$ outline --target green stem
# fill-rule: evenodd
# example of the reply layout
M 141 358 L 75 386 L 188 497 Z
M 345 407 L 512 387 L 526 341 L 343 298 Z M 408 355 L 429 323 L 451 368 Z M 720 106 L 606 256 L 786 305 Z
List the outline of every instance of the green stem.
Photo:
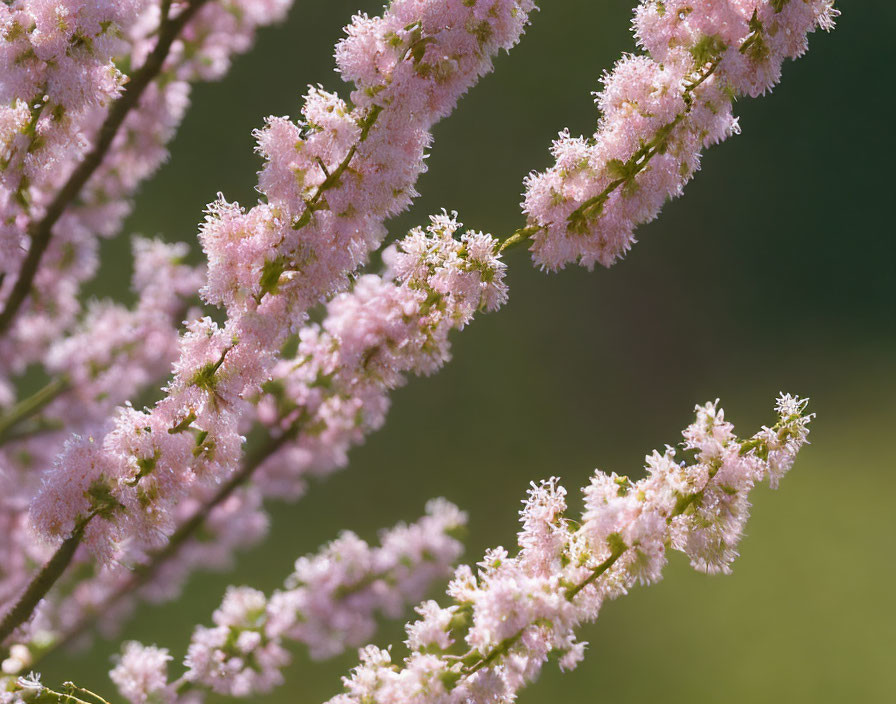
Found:
M 527 243 L 532 236 L 542 229 L 539 225 L 522 227 L 500 242 L 498 250 L 499 254 Z
M 360 122 L 361 132 L 358 142 L 354 143 L 350 148 L 343 159 L 332 172 L 328 172 L 324 164 L 319 160 L 321 168 L 325 176 L 324 180 L 309 199 L 305 201 L 305 209 L 301 216 L 293 223 L 293 229 L 297 230 L 307 226 L 310 222 L 314 212 L 324 208 L 321 202 L 326 191 L 337 185 L 342 175 L 348 168 L 360 145 L 365 141 L 383 109 L 380 105 L 374 105 Z
M 610 556 L 606 560 L 596 567 L 588 577 L 578 584 L 566 590 L 566 598 L 571 601 L 585 588 L 595 581 L 608 570 L 609 570 L 628 548 L 623 543 L 619 543 L 613 550 Z
M 95 699 L 102 704 L 110 704 L 107 700 L 98 694 L 88 689 L 79 686 L 70 681 L 63 683 L 63 686 L 73 691 L 77 691 L 87 695 Z M 68 697 L 71 695 L 66 695 L 64 696 Z M 79 698 L 77 701 L 81 701 Z
M 40 693 L 56 699 L 61 704 L 96 704 L 93 702 L 89 702 L 74 695 L 75 694 L 58 692 L 45 686 L 41 686 Z
M 86 518 L 79 520 L 71 535 L 63 542 L 51 558 L 40 571 L 31 581 L 23 594 L 18 601 L 6 614 L 0 624 L 0 642 L 6 640 L 14 630 L 28 620 L 36 607 L 62 575 L 70 563 L 83 537 L 86 527 L 95 514 L 91 514 Z
M 507 653 L 511 647 L 519 641 L 523 634 L 525 629 L 522 629 L 515 634 L 503 640 L 485 656 L 480 659 L 463 674 L 468 677 L 483 668 L 489 665 L 502 655 Z
M 29 397 L 19 402 L 9 410 L 7 414 L 0 418 L 0 445 L 11 438 L 13 428 L 36 414 L 40 411 L 70 387 L 70 379 L 64 375 L 51 381 Z

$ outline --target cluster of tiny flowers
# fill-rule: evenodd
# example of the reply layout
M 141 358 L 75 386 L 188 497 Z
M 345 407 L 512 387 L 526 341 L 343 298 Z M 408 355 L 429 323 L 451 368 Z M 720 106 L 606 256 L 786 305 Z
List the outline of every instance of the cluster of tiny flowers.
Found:
M 266 160 L 258 187 L 268 201 L 248 211 L 222 201 L 213 205 L 201 237 L 210 262 L 209 282 L 204 291 L 207 301 L 225 305 L 231 313 L 274 305 L 299 312 L 346 284 L 345 272 L 353 271 L 384 236 L 383 219 L 405 209 L 415 194 L 413 186 L 422 171 L 432 125 L 451 111 L 462 94 L 491 67 L 494 54 L 517 43 L 532 5 L 526 0 L 435 1 L 395 0 L 381 17 L 356 16 L 336 50 L 337 65 L 345 80 L 355 83 L 351 104 L 319 88 L 309 89 L 299 125 L 285 118 L 270 118 L 265 128 L 257 133 L 258 149 Z
M 350 449 L 384 424 L 391 391 L 405 382 L 404 374 L 432 374 L 450 358 L 449 332 L 466 326 L 478 310 L 495 311 L 506 299 L 505 266 L 497 253 L 498 242 L 489 235 L 469 230 L 462 235 L 455 214 L 433 216 L 428 227 L 413 229 L 406 238 L 386 250 L 387 269 L 382 276 L 368 275 L 359 278 L 351 291 L 337 295 L 328 305 L 323 323 L 306 325 L 295 358 L 280 361 L 257 404 L 257 416 L 279 446 L 254 472 L 250 483 L 218 503 L 212 501 L 218 485 L 194 481 L 185 496 L 169 512 L 171 526 L 181 526 L 198 513 L 205 515 L 201 540 L 186 540 L 140 591 L 133 588 L 129 571 L 108 570 L 61 581 L 62 598 L 46 598 L 20 641 L 40 650 L 40 643 L 58 641 L 88 617 L 96 619 L 104 632 L 113 636 L 141 596 L 155 602 L 176 598 L 188 574 L 198 569 L 225 569 L 231 565 L 234 553 L 257 543 L 266 533 L 268 523 L 261 500 L 300 497 L 310 476 L 320 477 L 346 465 Z M 118 561 L 132 566 L 146 563 L 144 542 L 131 541 L 119 547 Z M 20 515 L 22 542 L 15 557 L 24 564 L 23 546 L 30 546 L 25 518 Z M 11 597 L 29 574 L 23 567 L 8 590 Z M 30 554 L 31 562 L 45 561 L 47 554 L 43 545 L 38 558 Z M 90 555 L 80 552 L 76 561 L 90 564 Z M 43 496 L 55 506 L 56 496 L 48 492 Z M 28 506 L 24 494 L 17 505 Z M 92 392 L 97 388 L 88 384 L 84 388 Z
M 324 295 L 348 284 L 348 275 L 383 235 L 382 219 L 405 206 L 415 178 L 420 173 L 431 124 L 454 105 L 462 93 L 490 68 L 493 54 L 516 43 L 525 23 L 525 2 L 438 2 L 393 2 L 381 20 L 356 19 L 355 25 L 373 23 L 383 31 L 379 43 L 370 43 L 368 35 L 352 30 L 336 52 L 339 57 L 353 56 L 353 67 L 363 58 L 379 67 L 380 89 L 364 86 L 376 103 L 351 109 L 335 97 L 314 89 L 309 95 L 304 111 L 307 123 L 301 128 L 283 120 L 273 120 L 259 137 L 267 160 L 259 186 L 269 201 L 245 212 L 221 202 L 214 207 L 200 236 L 209 258 L 208 281 L 202 292 L 207 303 L 225 305 L 230 317 L 222 327 L 207 317 L 188 324 L 165 399 L 146 411 L 123 407 L 103 440 L 74 439 L 46 479 L 32 509 L 32 522 L 44 537 L 59 540 L 83 524 L 86 543 L 106 562 L 120 555 L 125 543 L 133 553 L 162 545 L 173 528 L 173 508 L 197 484 L 214 484 L 234 470 L 241 456 L 240 422 L 248 398 L 257 394 L 271 375 L 277 353 L 290 332 L 297 331 L 307 309 Z M 439 72 L 426 68 L 447 54 L 452 57 Z M 408 99 L 423 92 L 428 98 L 424 105 Z
M 404 383 L 406 373 L 429 374 L 439 369 L 450 357 L 449 332 L 464 327 L 478 310 L 495 311 L 506 299 L 505 266 L 496 253 L 499 243 L 489 235 L 472 231 L 455 238 L 460 226 L 454 215 L 433 216 L 427 229 L 417 228 L 395 246 L 388 248 L 384 256 L 388 268 L 383 276 L 365 275 L 356 280 L 351 291 L 337 295 L 328 305 L 324 323 L 308 325 L 302 330 L 296 358 L 281 360 L 257 407 L 259 418 L 275 436 L 287 434 L 287 441 L 258 470 L 256 482 L 268 496 L 301 495 L 308 475 L 321 476 L 345 465 L 349 449 L 383 424 L 389 405 L 389 392 Z
M 126 36 L 147 4 L 144 0 L 111 1 L 86 3 L 81 0 L 13 0 L 0 5 L 0 71 L 4 78 L 0 85 L 0 146 L 2 150 L 3 244 L 11 249 L 3 254 L 15 254 L 15 237 L 25 229 L 17 219 L 27 217 L 29 208 L 45 205 L 40 201 L 51 194 L 45 188 L 60 176 L 54 166 L 59 163 L 75 163 L 88 146 L 78 135 L 96 115 L 96 109 L 104 107 L 119 94 L 125 78 L 112 61 L 128 51 Z
M 28 578 L 31 564 L 47 559 L 47 545 L 33 541 L 27 519 L 29 502 L 39 486 L 35 469 L 50 465 L 72 431 L 89 436 L 103 420 L 111 408 L 164 376 L 177 350 L 176 326 L 201 280 L 201 271 L 182 262 L 187 248 L 182 244 L 170 245 L 155 241 L 136 239 L 133 285 L 138 300 L 132 308 L 106 302 L 94 303 L 82 325 L 70 336 L 58 341 L 48 355 L 51 370 L 63 381 L 60 394 L 46 406 L 39 418 L 16 430 L 21 433 L 21 439 L 7 438 L 0 454 L 3 471 L 3 517 L 7 539 L 3 542 L 4 568 L 0 584 L 0 598 L 4 603 L 13 597 Z M 44 498 L 52 503 L 56 498 L 49 493 Z M 64 486 L 67 480 L 58 479 L 59 486 Z
M 29 246 L 28 230 L 44 216 L 46 209 L 82 160 L 94 147 L 111 104 L 156 47 L 162 18 L 160 3 L 143 0 L 86 3 L 81 0 L 20 0 L 0 6 L 0 76 L 0 218 L 0 272 L 5 273 L 0 302 L 7 298 Z M 20 314 L 0 348 L 0 371 L 7 373 L 13 360 L 19 366 L 41 359 L 48 345 L 80 312 L 77 300 L 78 287 L 97 271 L 96 238 L 116 235 L 130 209 L 130 200 L 138 187 L 167 158 L 167 147 L 188 106 L 191 82 L 218 79 L 227 69 L 231 55 L 249 49 L 256 27 L 282 19 L 292 0 L 192 0 L 172 4 L 169 13 L 174 16 L 193 5 L 202 5 L 173 44 L 156 78 L 149 84 L 122 123 L 100 165 L 54 227 L 52 240 L 38 270 L 25 314 Z
M 68 431 L 89 428 L 104 419 L 112 409 L 165 376 L 177 354 L 178 326 L 203 279 L 202 269 L 183 263 L 189 249 L 184 243 L 170 244 L 138 238 L 134 241 L 134 270 L 132 287 L 138 298 L 133 308 L 107 301 L 94 302 L 88 308 L 85 318 L 71 335 L 56 341 L 47 353 L 47 370 L 56 377 L 65 379 L 68 390 L 51 404 L 44 415 L 48 419 L 59 421 Z
M 33 218 L 39 218 L 70 172 L 90 148 L 90 128 L 121 91 L 125 78 L 112 60 L 129 52 L 126 36 L 147 4 L 146 0 L 110 1 L 85 3 L 81 0 L 17 0 L 0 4 L 0 140 L 0 271 L 5 274 L 0 299 L 7 297 L 29 244 L 25 234 Z M 33 313 L 62 305 L 54 314 L 69 319 L 78 311 L 70 281 L 59 282 L 41 279 L 34 295 Z M 78 269 L 86 264 L 83 253 L 71 245 L 56 252 L 54 271 Z M 49 331 L 41 329 L 41 315 L 31 315 L 17 334 L 25 341 L 46 341 Z M 11 362 L 10 348 L 2 356 Z
M 544 173 L 532 173 L 527 179 L 523 205 L 535 263 L 552 271 L 575 261 L 591 269 L 596 262 L 608 267 L 632 247 L 635 227 L 655 219 L 666 199 L 678 196 L 699 167 L 702 150 L 740 131 L 732 110 L 732 100 L 741 95 L 755 96 L 770 90 L 779 79 L 784 59 L 799 57 L 807 48 L 807 35 L 818 27 L 829 29 L 836 14 L 831 0 L 644 0 L 635 11 L 634 32 L 646 55 L 626 55 L 604 79 L 596 100 L 601 113 L 597 131 L 589 140 L 562 132 L 551 148 L 556 163 Z
M 129 643 L 110 675 L 124 697 L 131 703 L 192 701 L 205 690 L 233 696 L 249 696 L 264 693 L 282 683 L 281 669 L 289 662 L 285 642 L 303 643 L 315 659 L 331 657 L 366 641 L 375 632 L 377 612 L 393 618 L 399 616 L 407 604 L 419 601 L 436 579 L 447 577 L 463 548 L 454 536 L 466 525 L 466 516 L 446 500 L 429 501 L 425 516 L 412 525 L 399 525 L 381 534 L 379 547 L 372 547 L 352 533 L 346 531 L 316 554 L 300 558 L 284 587 L 268 598 L 260 591 L 246 587 L 229 588 L 220 607 L 213 613 L 214 626 L 196 628 L 184 662 L 187 672 L 175 683 L 168 680 L 167 663 L 172 659 L 166 650 Z
M 526 182 L 526 226 L 504 243 L 443 213 L 383 252 L 383 274 L 357 274 L 386 236 L 385 220 L 409 207 L 434 126 L 521 36 L 535 7 L 532 0 L 391 0 L 380 17 L 356 16 L 335 49 L 338 71 L 353 87 L 348 101 L 319 87 L 309 88 L 299 122 L 272 116 L 255 135 L 262 160 L 256 206 L 247 209 L 218 196 L 198 233 L 209 264 L 204 270 L 185 264 L 186 246 L 135 239 L 134 306 L 77 302 L 80 285 L 96 272 L 98 239 L 118 233 L 138 185 L 160 166 L 188 103 L 190 84 L 221 77 L 233 56 L 251 46 L 256 28 L 284 17 L 293 0 L 3 0 L 0 14 L 0 309 L 10 301 L 43 222 L 56 222 L 20 313 L 0 335 L 0 595 L 9 654 L 0 666 L 0 704 L 76 697 L 44 688 L 37 676 L 19 677 L 56 646 L 73 642 L 94 625 L 113 635 L 138 601 L 176 598 L 192 569 L 229 567 L 237 550 L 256 544 L 268 530 L 264 500 L 299 498 L 310 480 L 346 466 L 349 451 L 384 424 L 392 392 L 410 376 L 435 373 L 451 358 L 450 334 L 507 301 L 502 247 L 528 239 L 541 267 L 610 265 L 631 247 L 636 226 L 652 219 L 698 170 L 702 150 L 738 131 L 731 104 L 737 96 L 763 94 L 778 81 L 783 61 L 803 54 L 810 31 L 833 26 L 832 0 L 641 0 L 633 27 L 644 56 L 626 55 L 603 80 L 598 130 L 589 140 L 562 133 L 553 149 L 556 165 Z M 596 617 L 603 602 L 660 579 L 668 548 L 685 553 L 695 570 L 728 573 L 749 513 L 749 491 L 761 480 L 775 487 L 808 437 L 806 402 L 781 395 L 776 424 L 740 440 L 715 402 L 701 406 L 680 447 L 648 455 L 643 480 L 597 472 L 584 491 L 585 509 L 578 521 L 567 517 L 566 492 L 555 477 L 533 486 L 521 514 L 518 552 L 490 549 L 478 566 L 457 568 L 448 589 L 449 605 L 422 601 L 406 630 L 409 654 L 399 662 L 390 651 L 368 646 L 334 704 L 462 704 L 512 701 L 552 654 L 569 670 L 585 655 L 575 630 Z M 195 629 L 180 678 L 168 678 L 169 651 L 128 642 L 111 675 L 124 698 L 136 704 L 195 704 L 209 693 L 255 697 L 282 683 L 288 643 L 303 643 L 317 660 L 369 642 L 379 616 L 396 617 L 450 570 L 462 549 L 455 535 L 467 519 L 454 505 L 438 499 L 419 522 L 385 531 L 377 548 L 348 533 L 296 563 L 294 574 L 271 597 L 248 587 L 229 588 L 209 627 Z M 54 377 L 45 392 L 17 404 L 13 390 L 36 363 Z M 89 177 L 62 208 L 53 204 L 106 137 L 111 137 Z M 140 85 L 142 92 L 109 136 L 106 122 Z M 147 397 L 169 372 L 160 401 L 143 409 L 130 400 Z M 197 291 L 203 303 L 223 309 L 224 323 L 192 306 Z M 258 453 L 242 454 L 249 431 L 259 435 Z M 321 323 L 306 322 L 316 305 L 323 305 Z M 158 59 L 145 86 L 139 73 Z
M 515 701 L 518 690 L 535 679 L 550 655 L 558 656 L 561 669 L 571 669 L 583 658 L 585 643 L 576 641 L 576 627 L 596 618 L 603 602 L 624 594 L 636 584 L 650 584 L 660 579 L 668 548 L 684 552 L 696 569 L 706 572 L 728 571 L 747 516 L 749 490 L 762 479 L 774 483 L 790 468 L 799 449 L 806 443 L 811 415 L 805 415 L 805 401 L 782 395 L 777 403 L 778 422 L 747 440 L 738 439 L 716 403 L 698 407 L 696 421 L 684 431 L 684 450 L 693 455 L 689 461 L 678 461 L 672 447 L 646 457 L 646 476 L 638 481 L 597 471 L 585 491 L 585 511 L 578 522 L 566 517 L 566 492 L 554 478 L 533 486 L 523 508 L 518 553 L 513 557 L 500 547 L 487 552 L 476 573 L 468 566 L 459 567 L 448 589 L 449 607 L 426 601 L 416 609 L 421 618 L 407 626 L 409 656 L 394 664 L 391 652 L 371 645 L 361 650 L 361 663 L 344 682 L 346 692 L 330 700 L 330 704 L 461 704 Z

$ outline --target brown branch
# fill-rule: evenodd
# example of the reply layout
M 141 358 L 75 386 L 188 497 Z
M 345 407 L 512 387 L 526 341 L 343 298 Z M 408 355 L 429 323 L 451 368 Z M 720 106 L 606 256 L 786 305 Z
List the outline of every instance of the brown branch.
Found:
M 7 332 L 14 318 L 30 291 L 41 260 L 48 247 L 52 237 L 52 229 L 64 212 L 77 197 L 87 182 L 102 163 L 114 139 L 127 116 L 136 107 L 144 91 L 159 74 L 174 42 L 185 26 L 209 0 L 192 0 L 181 13 L 172 18 L 165 18 L 159 30 L 157 44 L 143 65 L 130 79 L 122 94 L 114 101 L 105 120 L 99 130 L 93 148 L 72 173 L 47 207 L 44 217 L 29 227 L 30 246 L 15 283 L 0 315 L 0 336 Z

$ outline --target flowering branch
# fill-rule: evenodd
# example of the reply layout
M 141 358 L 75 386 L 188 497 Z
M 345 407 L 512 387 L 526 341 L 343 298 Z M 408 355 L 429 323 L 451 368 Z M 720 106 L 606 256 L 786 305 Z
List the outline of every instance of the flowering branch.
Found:
M 595 620 L 603 601 L 625 594 L 635 583 L 649 584 L 660 579 L 668 548 L 685 552 L 696 569 L 707 572 L 728 571 L 748 515 L 748 494 L 755 484 L 766 479 L 773 487 L 793 463 L 796 454 L 807 441 L 809 420 L 803 400 L 782 394 L 777 403 L 778 422 L 747 440 L 739 440 L 715 403 L 697 407 L 697 420 L 684 431 L 684 451 L 695 453 L 694 461 L 678 463 L 673 448 L 647 456 L 647 476 L 640 480 L 597 472 L 585 491 L 585 511 L 580 522 L 566 518 L 565 491 L 554 478 L 533 486 L 521 515 L 520 552 L 511 558 L 501 547 L 486 552 L 477 577 L 468 566 L 459 567 L 447 592 L 453 603 L 446 608 L 429 601 L 416 608 L 422 618 L 406 626 L 410 654 L 399 664 L 393 664 L 390 651 L 369 646 L 361 650 L 361 663 L 344 682 L 346 692 L 333 698 L 329 704 L 452 704 L 493 701 L 514 701 L 521 687 L 535 679 L 550 653 L 558 654 L 561 669 L 571 669 L 583 658 L 585 643 L 576 642 L 575 631 L 583 622 Z M 460 645 L 467 645 L 467 652 L 456 652 Z
M 137 105 L 145 90 L 160 72 L 175 40 L 179 37 L 182 30 L 208 0 L 188 0 L 183 9 L 173 17 L 169 16 L 167 5 L 159 28 L 156 46 L 140 69 L 131 76 L 122 94 L 112 105 L 97 134 L 93 148 L 84 158 L 47 206 L 42 218 L 29 227 L 30 244 L 26 258 L 22 262 L 18 276 L 0 314 L 0 337 L 4 334 L 30 291 L 41 260 L 50 242 L 53 227 L 66 209 L 77 197 L 86 183 L 99 167 L 112 144 L 115 137 L 128 115 Z
M 535 263 L 553 271 L 575 261 L 591 269 L 596 262 L 609 267 L 633 245 L 635 227 L 654 219 L 667 199 L 681 195 L 684 186 L 699 168 L 702 150 L 740 131 L 731 107 L 735 97 L 765 93 L 777 83 L 785 59 L 799 57 L 807 48 L 807 35 L 817 28 L 830 29 L 837 14 L 831 0 L 761 0 L 745 3 L 708 0 L 643 0 L 635 11 L 634 32 L 646 54 L 625 56 L 603 79 L 603 90 L 595 95 L 601 114 L 597 132 L 589 139 L 571 137 L 565 130 L 551 147 L 557 163 L 545 172 L 528 175 L 523 205 L 528 225 L 508 247 L 528 239 Z
M 348 531 L 313 555 L 300 558 L 283 588 L 269 597 L 249 587 L 229 588 L 219 609 L 213 614 L 214 628 L 196 627 L 185 660 L 187 671 L 180 679 L 168 683 L 167 662 L 171 659 L 167 650 L 128 642 L 111 676 L 124 697 L 135 704 L 158 698 L 170 702 L 182 694 L 194 697 L 208 691 L 235 696 L 260 695 L 283 683 L 281 669 L 290 659 L 283 646 L 289 641 L 306 644 L 313 659 L 329 658 L 365 641 L 376 630 L 374 616 L 378 611 L 395 618 L 407 603 L 421 598 L 435 579 L 447 576 L 463 547 L 455 536 L 466 525 L 466 516 L 446 500 L 429 501 L 425 516 L 414 524 L 397 526 L 380 534 L 380 547 L 372 548 Z
M 202 495 L 197 506 L 170 537 L 166 546 L 134 566 L 127 580 L 120 581 L 111 593 L 101 590 L 96 610 L 88 610 L 76 625 L 67 629 L 52 646 L 53 650 L 75 640 L 105 614 L 114 613 L 114 607 L 151 581 L 203 525 L 215 535 L 207 520 L 238 488 L 250 482 L 269 499 L 298 496 L 307 473 L 324 474 L 342 465 L 349 446 L 362 442 L 367 434 L 382 425 L 390 391 L 403 382 L 402 372 L 431 373 L 449 358 L 448 333 L 467 324 L 478 310 L 494 310 L 505 301 L 504 266 L 496 254 L 497 242 L 485 234 L 468 232 L 458 239 L 459 222 L 444 214 L 432 217 L 428 228 L 416 228 L 385 255 L 391 264 L 382 278 L 367 275 L 358 280 L 353 291 L 336 297 L 329 305 L 322 331 L 316 324 L 303 329 L 296 359 L 281 362 L 259 403 L 259 415 L 268 435 L 234 475 L 209 496 Z M 198 560 L 195 552 L 187 562 L 194 568 Z M 248 502 L 243 511 L 254 512 L 254 503 Z M 218 551 L 226 536 L 217 536 Z M 63 602 L 58 610 L 76 608 Z M 51 650 L 41 650 L 38 655 L 43 658 Z M 170 566 L 165 578 L 171 581 Z
M 268 159 L 260 184 L 269 201 L 246 213 L 224 203 L 215 204 L 203 232 L 203 243 L 210 256 L 209 279 L 203 293 L 207 302 L 227 307 L 230 321 L 221 329 L 208 318 L 191 323 L 181 342 L 181 354 L 166 398 L 149 411 L 122 408 L 111 432 L 98 442 L 71 442 L 31 506 L 35 524 L 46 537 L 66 540 L 82 515 L 93 510 L 87 489 L 98 487 L 118 503 L 84 529 L 83 541 L 105 564 L 119 558 L 123 544 L 138 553 L 164 546 L 176 505 L 187 491 L 227 479 L 238 464 L 242 441 L 237 429 L 246 399 L 257 393 L 270 374 L 279 346 L 313 303 L 347 284 L 347 276 L 380 240 L 383 218 L 407 206 L 420 171 L 431 125 L 453 108 L 460 95 L 491 67 L 491 59 L 500 49 L 513 47 L 525 27 L 531 3 L 526 0 L 493 0 L 484 19 L 471 21 L 482 9 L 458 5 L 451 16 L 424 16 L 408 23 L 409 14 L 420 15 L 422 8 L 397 4 L 376 22 L 359 16 L 337 53 L 344 75 L 356 82 L 355 107 L 317 89 L 308 94 L 305 131 L 284 120 L 271 120 L 258 139 Z M 297 239 L 292 225 L 310 211 L 309 202 L 319 206 Z M 239 241 L 241 254 L 233 258 L 230 239 Z M 369 37 L 383 41 L 371 51 Z

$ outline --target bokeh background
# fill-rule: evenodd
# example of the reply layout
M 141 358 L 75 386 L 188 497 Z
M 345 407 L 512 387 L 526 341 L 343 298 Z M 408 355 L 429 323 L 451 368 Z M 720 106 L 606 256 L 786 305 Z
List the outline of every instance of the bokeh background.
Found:
M 760 490 L 733 577 L 709 577 L 692 572 L 681 555 L 673 556 L 664 581 L 606 606 L 599 620 L 581 635 L 591 643 L 585 663 L 564 676 L 551 664 L 520 702 L 756 702 L 891 702 L 896 696 L 896 608 L 891 594 L 896 573 L 896 463 L 891 443 L 896 417 L 896 264 L 892 212 L 893 104 L 889 87 L 896 5 L 886 0 L 844 1 L 837 31 L 813 36 L 808 56 L 785 67 L 783 84 L 770 96 L 737 104 L 744 134 L 710 151 L 684 199 L 668 204 L 659 220 L 639 231 L 640 244 L 612 270 L 539 273 L 520 250 L 509 254 L 511 301 L 499 314 L 480 317 L 455 340 L 454 360 L 435 377 L 414 380 L 396 394 L 387 427 L 352 454 L 350 467 L 314 488 L 299 504 L 272 506 L 271 536 L 261 548 L 241 556 L 234 574 L 199 574 L 177 604 L 142 608 L 123 636 L 166 645 L 180 658 L 194 624 L 206 622 L 230 582 L 272 589 L 290 572 L 292 561 L 348 527 L 371 540 L 379 527 L 418 516 L 427 497 L 445 495 L 471 513 L 467 557 L 474 562 L 486 546 L 514 543 L 519 504 L 530 481 L 559 474 L 579 506 L 578 492 L 595 467 L 640 476 L 644 454 L 677 440 L 696 403 L 718 397 L 744 435 L 771 419 L 774 398 L 780 389 L 812 397 L 813 441 L 779 491 Z M 628 28 L 633 0 L 545 0 L 522 44 L 465 98 L 456 113 L 436 129 L 434 147 L 414 210 L 391 223 L 396 236 L 443 207 L 457 210 L 465 225 L 503 235 L 520 226 L 519 195 L 526 172 L 549 165 L 548 143 L 562 127 L 590 134 L 597 116 L 589 94 L 620 53 L 635 49 Z M 379 12 L 377 0 L 298 0 L 287 24 L 263 32 L 254 53 L 240 59 L 224 82 L 196 89 L 193 109 L 174 144 L 172 161 L 140 195 L 128 231 L 194 242 L 203 207 L 218 192 L 251 205 L 258 161 L 250 134 L 266 114 L 297 115 L 306 83 L 340 86 L 331 57 L 333 44 L 353 11 Z M 284 687 L 263 701 L 314 704 L 336 693 L 355 653 L 318 665 L 298 651 Z M 85 654 L 55 657 L 45 668 L 46 681 L 71 680 L 113 693 L 105 674 L 118 643 L 101 643 Z M 106 264 L 90 295 L 127 296 L 129 246 L 123 237 L 105 247 Z M 384 624 L 378 643 L 402 641 L 400 625 Z

